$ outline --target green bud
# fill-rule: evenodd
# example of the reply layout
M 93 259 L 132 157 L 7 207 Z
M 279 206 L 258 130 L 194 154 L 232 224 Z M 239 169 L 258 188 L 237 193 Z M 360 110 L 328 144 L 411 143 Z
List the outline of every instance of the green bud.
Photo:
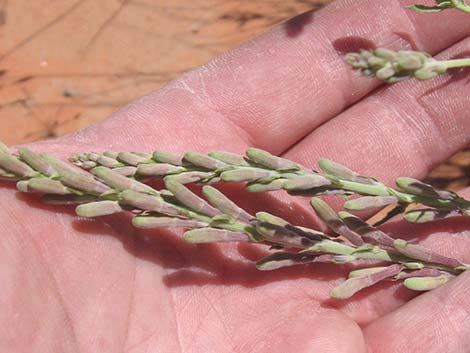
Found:
M 204 168 L 210 170 L 215 170 L 222 167 L 226 166 L 226 164 L 218 160 L 202 154 L 194 152 L 187 152 L 184 156 L 184 161 L 188 162 L 193 165 Z
M 174 180 L 170 177 L 166 177 L 164 180 L 167 188 L 177 199 L 181 203 L 194 211 L 199 212 L 208 216 L 213 217 L 221 214 L 221 212 L 193 193 L 190 190 L 180 183 Z
M 459 214 L 452 210 L 438 209 L 414 209 L 405 213 L 404 216 L 407 221 L 414 223 L 424 223 L 433 221 L 446 218 L 455 215 Z
M 284 252 L 278 252 L 259 260 L 256 264 L 257 269 L 264 271 L 269 271 L 285 267 L 310 263 L 315 261 L 316 256 L 309 254 L 290 253 Z
M 365 210 L 381 208 L 391 204 L 398 203 L 399 199 L 393 196 L 366 196 L 364 197 L 360 197 L 356 199 L 346 201 L 343 206 L 349 210 Z
M 274 175 L 274 172 L 258 168 L 245 167 L 241 167 L 236 169 L 223 172 L 220 176 L 223 181 L 232 182 L 236 182 L 251 181 L 270 176 Z
M 371 274 L 379 272 L 387 268 L 386 266 L 382 266 L 378 267 L 375 267 L 365 268 L 354 270 L 349 273 L 348 278 L 360 277 L 362 276 Z
M 120 154 L 119 152 L 117 159 L 122 162 L 129 165 L 134 166 L 138 166 L 139 164 L 147 162 L 150 158 L 150 156 L 145 157 L 141 155 L 131 152 L 121 152 Z
M 246 152 L 246 154 L 252 161 L 256 163 L 274 170 L 282 170 L 299 169 L 298 165 L 293 162 L 283 158 L 275 156 L 268 152 L 260 149 L 254 148 L 249 148 Z
M 420 277 L 408 278 L 404 280 L 404 285 L 409 289 L 417 291 L 426 291 L 434 289 L 448 282 L 452 278 L 447 275 L 442 275 L 437 277 Z
M 88 218 L 96 217 L 118 213 L 123 211 L 122 209 L 116 201 L 99 201 L 97 202 L 93 202 L 77 206 L 76 211 L 77 215 Z
M 58 181 L 46 178 L 34 178 L 27 180 L 18 182 L 17 185 L 18 190 L 25 192 L 39 193 L 60 195 L 64 195 L 71 194 L 69 190 Z
M 223 229 L 209 228 L 198 228 L 200 229 L 195 229 L 185 232 L 183 236 L 185 240 L 191 243 L 202 243 L 225 242 L 249 242 L 250 240 L 249 236 L 245 233 L 232 231 Z
M 139 176 L 148 177 L 163 177 L 167 175 L 172 173 L 181 172 L 185 170 L 185 168 L 166 163 L 152 163 L 150 164 L 142 164 L 138 165 L 136 172 Z
M 386 65 L 376 71 L 376 77 L 381 80 L 387 80 L 395 75 L 395 71 L 391 65 Z
M 255 218 L 239 207 L 216 188 L 206 185 L 202 190 L 204 195 L 209 201 L 209 202 L 223 213 L 241 221 L 248 223 L 252 221 Z
M 288 222 L 279 217 L 278 217 L 266 212 L 257 212 L 256 214 L 256 218 L 261 222 L 269 223 L 275 225 L 282 227 L 283 227 L 289 224 Z
M 179 156 L 169 152 L 163 151 L 158 151 L 158 150 L 153 153 L 153 159 L 158 162 L 170 164 L 177 166 L 181 166 L 182 164 L 182 158 Z
M 142 193 L 131 190 L 124 190 L 119 194 L 120 202 L 121 204 L 131 206 L 141 210 L 161 213 L 163 214 L 175 216 L 178 215 L 178 211 L 171 205 L 161 200 L 154 195 L 151 195 L 146 193 Z
M 208 155 L 213 158 L 218 160 L 224 162 L 225 164 L 239 166 L 249 166 L 249 165 L 243 157 L 239 155 L 233 153 L 221 151 L 213 151 L 215 152 L 210 152 Z
M 293 178 L 288 180 L 283 183 L 283 188 L 289 191 L 294 190 L 307 190 L 318 187 L 326 185 L 330 185 L 332 183 L 328 179 L 320 175 L 312 174 L 312 175 Z
M 100 165 L 110 168 L 114 168 L 122 166 L 124 166 L 125 165 L 119 162 L 119 161 L 115 159 L 104 155 L 100 155 L 97 159 L 96 162 Z
M 0 152 L 0 167 L 20 177 L 24 177 L 33 176 L 37 174 L 33 169 L 10 154 L 4 152 Z
M 57 173 L 55 169 L 48 163 L 38 155 L 34 153 L 27 148 L 23 147 L 18 150 L 21 159 L 35 170 L 47 176 L 52 176 Z
M 143 229 L 168 228 L 182 227 L 187 228 L 199 227 L 203 227 L 207 226 L 207 223 L 196 220 L 190 219 L 185 219 L 170 217 L 158 216 L 160 217 L 146 216 L 137 216 L 132 219 L 132 223 L 135 227 Z
M 282 189 L 286 180 L 287 179 L 279 178 L 281 179 L 276 179 L 268 183 L 259 183 L 255 181 L 251 182 L 246 185 L 246 189 L 250 192 L 266 192 L 280 190 Z
M 363 289 L 371 286 L 383 280 L 394 276 L 398 274 L 403 268 L 401 265 L 395 264 L 387 267 L 381 270 L 377 271 L 373 271 L 367 274 L 360 276 L 356 277 L 354 276 L 345 281 L 337 287 L 333 289 L 330 293 L 331 298 L 345 299 L 349 298 L 359 291 Z

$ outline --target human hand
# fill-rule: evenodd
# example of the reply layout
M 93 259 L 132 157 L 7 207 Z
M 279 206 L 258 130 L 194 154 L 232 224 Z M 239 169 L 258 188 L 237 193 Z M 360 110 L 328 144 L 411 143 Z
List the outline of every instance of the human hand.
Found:
M 132 228 L 126 217 L 108 217 L 98 221 L 79 220 L 70 209 L 42 205 L 34 198 L 17 195 L 8 187 L 0 189 L 3 210 L 0 214 L 1 236 L 0 349 L 9 352 L 143 352 L 284 352 L 293 347 L 299 352 L 468 352 L 470 345 L 468 313 L 470 278 L 467 273 L 439 288 L 401 305 L 414 295 L 398 284 L 379 285 L 344 301 L 327 300 L 329 292 L 347 272 L 332 265 L 316 265 L 263 273 L 255 270 L 252 260 L 259 258 L 262 250 L 250 245 L 190 245 L 171 232 L 140 231 Z M 400 174 L 421 178 L 435 165 L 470 143 L 468 76 L 466 71 L 426 82 L 409 81 L 377 90 L 380 83 L 352 73 L 342 61 L 342 52 L 366 44 L 365 37 L 375 45 L 399 49 L 414 46 L 421 50 L 452 56 L 461 54 L 470 45 L 470 24 L 466 15 L 449 11 L 436 17 L 407 12 L 399 2 L 377 1 L 350 2 L 339 1 L 322 10 L 300 17 L 188 74 L 121 110 L 104 122 L 73 135 L 32 145 L 35 151 L 48 151 L 65 158 L 74 152 L 105 149 L 150 151 L 156 148 L 181 153 L 187 150 L 207 151 L 217 149 L 239 152 L 254 145 L 311 167 L 321 157 L 330 158 L 364 174 L 373 175 L 390 184 Z M 417 226 L 396 224 L 388 230 L 397 237 L 416 236 L 427 246 L 469 262 L 470 241 L 469 221 L 459 219 L 436 225 Z M 310 222 L 310 212 L 301 200 L 247 195 L 236 200 L 283 216 L 287 212 L 299 222 Z

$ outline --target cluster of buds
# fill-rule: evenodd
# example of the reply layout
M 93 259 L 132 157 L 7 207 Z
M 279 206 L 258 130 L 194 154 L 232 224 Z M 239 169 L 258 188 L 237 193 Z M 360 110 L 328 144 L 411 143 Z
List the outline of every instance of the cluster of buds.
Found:
M 466 4 L 465 0 L 436 0 L 434 6 L 430 6 L 418 4 L 416 4 L 406 7 L 409 9 L 419 12 L 439 12 L 448 9 L 455 9 L 461 11 L 465 13 L 470 13 L 470 5 Z
M 348 53 L 346 56 L 346 62 L 354 68 L 360 70 L 366 76 L 374 76 L 389 83 L 393 83 L 413 77 L 420 80 L 430 79 L 445 72 L 448 68 L 445 62 L 436 60 L 426 53 L 417 51 L 394 51 L 384 48 L 378 48 L 373 50 L 361 50 L 360 53 Z

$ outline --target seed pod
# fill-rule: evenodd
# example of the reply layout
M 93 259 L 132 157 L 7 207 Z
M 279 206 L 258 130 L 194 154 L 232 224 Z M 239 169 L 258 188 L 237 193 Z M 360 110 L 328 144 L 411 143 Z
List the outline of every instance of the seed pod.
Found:
M 246 189 L 250 192 L 264 192 L 280 190 L 282 189 L 286 179 L 280 178 L 281 179 L 276 179 L 268 183 L 259 183 L 255 181 L 251 182 L 246 185 Z
M 65 195 L 46 194 L 41 197 L 41 201 L 46 204 L 53 205 L 75 205 L 92 202 L 99 201 L 97 197 L 92 195 L 77 195 L 73 194 Z
M 149 164 L 142 164 L 138 165 L 136 173 L 137 175 L 145 177 L 163 177 L 170 174 L 180 171 L 180 172 L 186 170 L 179 166 L 175 166 L 171 164 L 165 163 L 151 163 Z
M 221 151 L 213 151 L 215 152 L 210 152 L 208 155 L 213 158 L 223 162 L 226 164 L 230 165 L 241 166 L 249 166 L 249 165 L 245 159 L 241 156 L 233 153 Z
M 79 162 L 81 163 L 76 165 L 80 167 L 81 168 L 87 170 L 91 169 L 97 166 L 98 164 L 98 163 L 91 161 L 86 161 L 84 162 Z
M 137 170 L 137 168 L 132 166 L 127 166 L 123 167 L 118 167 L 111 169 L 116 173 L 126 177 L 132 177 L 136 174 Z
M 397 57 L 397 53 L 396 52 L 386 48 L 383 48 L 379 47 L 374 50 L 374 55 L 376 55 L 376 56 L 384 59 L 387 61 L 395 61 Z M 361 52 L 366 52 L 368 51 L 364 50 L 360 52 L 363 53 Z
M 5 153 L 0 151 L 0 167 L 20 177 L 32 176 L 37 173 L 30 167 L 25 163 L 22 162 L 10 154 Z
M 275 175 L 275 173 L 271 171 L 258 168 L 245 167 L 241 167 L 236 169 L 223 172 L 220 176 L 223 181 L 232 182 L 254 181 L 258 179 Z
M 416 277 L 408 278 L 404 280 L 404 285 L 409 289 L 417 291 L 426 291 L 434 289 L 448 282 L 452 277 L 448 275 L 443 275 L 436 277 Z
M 137 192 L 132 190 L 123 190 L 119 195 L 121 204 L 126 205 L 132 206 L 140 210 L 146 211 L 157 212 L 163 214 L 174 216 L 178 215 L 178 212 L 172 205 L 160 200 L 155 196 L 144 193 Z
M 100 156 L 100 154 L 93 152 L 88 153 L 79 155 L 79 159 L 84 162 L 87 161 L 94 161 L 96 162 Z
M 193 193 L 187 188 L 170 177 L 164 179 L 167 188 L 177 199 L 180 202 L 184 205 L 196 211 L 209 216 L 214 217 L 222 213 L 217 209 L 208 204 L 208 203 Z
M 331 161 L 327 159 L 322 159 L 318 161 L 318 164 L 322 170 L 326 173 L 331 175 L 339 179 L 370 185 L 374 184 L 378 183 L 372 178 L 361 176 L 355 172 L 344 166 L 336 162 Z
M 442 219 L 454 216 L 457 216 L 461 214 L 458 210 L 433 209 L 414 209 L 405 213 L 404 217 L 407 221 L 415 223 L 424 223 Z
M 261 222 L 269 223 L 275 225 L 282 227 L 284 227 L 289 224 L 288 222 L 281 218 L 266 212 L 257 212 L 256 214 L 256 218 Z
M 287 247 L 303 249 L 311 246 L 317 242 L 307 237 L 301 236 L 301 235 L 285 227 L 279 226 L 274 224 L 263 222 L 261 222 L 256 225 L 256 230 L 261 234 L 263 239 L 271 242 L 277 244 Z
M 98 181 L 88 174 L 79 174 L 63 170 L 60 173 L 59 180 L 65 185 L 80 191 L 95 194 L 102 194 L 110 190 L 108 186 Z
M 57 172 L 53 167 L 38 155 L 33 152 L 25 147 L 23 147 L 18 150 L 21 159 L 35 170 L 47 176 L 54 176 Z
M 435 198 L 439 198 L 445 200 L 452 200 L 456 197 L 452 192 L 446 191 L 436 189 L 430 185 L 409 177 L 398 177 L 396 181 L 397 186 L 409 193 L 420 196 Z
M 117 160 L 117 158 L 119 154 L 118 152 L 112 151 L 105 151 L 103 152 L 103 156 L 104 156 Z
M 289 160 L 279 157 L 275 156 L 268 152 L 260 149 L 254 148 L 249 148 L 246 152 L 246 154 L 252 161 L 256 163 L 274 170 L 284 170 L 299 169 L 299 166 L 295 163 Z
M 217 189 L 213 187 L 209 186 L 203 186 L 203 192 L 204 196 L 209 200 L 209 202 L 223 213 L 231 216 L 235 219 L 240 220 L 246 223 L 250 223 L 255 218 L 238 206 Z
M 393 196 L 363 196 L 365 197 L 360 197 L 356 199 L 346 201 L 343 206 L 345 208 L 349 210 L 367 210 L 381 208 L 391 204 L 398 203 L 399 199 Z
M 223 167 L 227 165 L 221 161 L 199 153 L 193 152 L 187 152 L 184 156 L 183 162 L 187 162 L 195 166 L 210 170 L 215 170 Z
M 312 206 L 316 213 L 323 222 L 336 233 L 343 236 L 347 239 L 354 245 L 360 245 L 364 244 L 364 243 L 360 235 L 348 228 L 329 205 L 321 199 L 317 198 L 312 198 L 310 202 Z
M 184 184 L 197 183 L 207 179 L 213 176 L 213 174 L 209 172 L 196 171 L 193 171 L 189 172 L 185 172 L 173 175 L 171 175 L 172 180 L 176 181 L 182 184 Z
M 99 165 L 110 168 L 115 168 L 125 166 L 121 163 L 117 160 L 117 159 L 109 157 L 105 155 L 99 155 L 99 156 L 96 161 Z
M 463 265 L 460 261 L 436 253 L 431 250 L 419 245 L 413 244 L 401 239 L 395 239 L 393 243 L 394 247 L 398 251 L 402 254 L 413 259 L 416 259 L 431 263 L 440 264 L 452 268 L 458 267 Z
M 416 270 L 409 272 L 403 272 L 399 273 L 396 277 L 398 279 L 402 279 L 418 277 L 437 277 L 443 274 L 442 273 L 442 272 L 436 269 L 432 268 L 423 268 L 421 269 Z
M 77 206 L 76 212 L 79 216 L 89 218 L 96 217 L 118 213 L 123 211 L 122 209 L 116 201 L 99 201 L 97 202 L 93 202 Z
M 118 154 L 117 159 L 117 160 L 129 165 L 134 166 L 136 166 L 149 160 L 150 156 L 146 157 L 143 156 L 139 154 L 131 152 L 122 152 Z
M 99 166 L 90 171 L 97 176 L 114 189 L 121 191 L 128 190 L 152 194 L 157 194 L 157 191 L 147 185 L 126 177 L 117 173 L 110 169 L 105 167 Z
M 383 80 L 387 80 L 393 77 L 396 73 L 393 67 L 390 63 L 386 63 L 383 67 L 376 71 L 375 75 L 378 79 Z
M 55 169 L 59 175 L 68 173 L 77 174 L 93 179 L 93 177 L 87 172 L 81 169 L 67 163 L 59 159 L 58 159 L 52 155 L 44 153 L 43 153 L 39 155 L 43 159 Z
M 320 175 L 312 174 L 313 175 L 299 177 L 290 179 L 283 183 L 283 188 L 288 191 L 295 190 L 306 190 L 332 184 L 329 180 Z
M 144 229 L 167 228 L 173 228 L 178 227 L 191 228 L 206 227 L 207 223 L 201 221 L 190 219 L 184 219 L 173 217 L 165 217 L 161 216 L 157 217 L 149 216 L 137 216 L 132 219 L 132 223 L 135 227 Z
M 404 267 L 398 264 L 394 264 L 389 266 L 384 269 L 361 276 L 355 277 L 350 278 L 332 290 L 330 294 L 333 298 L 345 299 L 349 298 L 359 291 L 365 288 L 373 285 L 383 280 L 394 276 L 398 274 Z
M 179 156 L 169 152 L 163 151 L 155 151 L 153 154 L 153 159 L 158 162 L 170 164 L 177 166 L 181 166 L 182 164 L 182 158 Z
M 365 222 L 361 219 L 347 212 L 342 211 L 338 213 L 338 214 L 347 227 L 364 238 L 367 238 L 379 244 L 389 247 L 393 247 L 393 238 L 392 238 L 384 232 L 372 226 Z
M 257 262 L 256 266 L 258 270 L 267 271 L 273 270 L 285 267 L 288 267 L 296 265 L 301 265 L 315 262 L 317 255 L 296 253 L 278 252 L 262 259 Z
M 193 243 L 202 243 L 225 242 L 249 242 L 250 240 L 249 236 L 245 233 L 232 231 L 223 229 L 209 228 L 198 228 L 200 229 L 195 229 L 185 232 L 183 236 L 186 241 Z
M 382 271 L 388 267 L 385 266 L 378 266 L 380 267 L 375 267 L 363 268 L 351 271 L 348 275 L 348 278 L 361 277 L 367 275 L 368 275 Z
M 58 181 L 46 178 L 31 178 L 33 179 L 21 181 L 17 183 L 17 187 L 20 191 L 25 192 L 39 193 L 48 194 L 63 195 L 72 194 L 69 190 Z

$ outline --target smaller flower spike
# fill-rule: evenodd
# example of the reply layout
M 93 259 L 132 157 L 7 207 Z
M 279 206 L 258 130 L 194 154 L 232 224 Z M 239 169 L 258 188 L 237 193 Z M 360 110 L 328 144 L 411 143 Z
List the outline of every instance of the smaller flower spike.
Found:
M 358 53 L 348 53 L 345 57 L 346 62 L 354 69 L 360 70 L 366 76 L 373 76 L 388 83 L 395 83 L 413 77 L 419 80 L 425 80 L 433 78 L 440 74 L 444 73 L 450 68 L 470 66 L 470 58 L 447 60 L 439 60 L 432 58 L 429 54 L 424 52 L 403 50 L 399 51 L 394 51 L 384 48 L 379 48 L 372 50 L 362 50 Z
M 466 13 L 470 13 L 470 5 L 466 4 L 465 0 L 436 0 L 436 4 L 433 6 L 429 6 L 417 4 L 409 6 L 406 8 L 419 12 L 439 12 L 444 10 L 453 8 Z

